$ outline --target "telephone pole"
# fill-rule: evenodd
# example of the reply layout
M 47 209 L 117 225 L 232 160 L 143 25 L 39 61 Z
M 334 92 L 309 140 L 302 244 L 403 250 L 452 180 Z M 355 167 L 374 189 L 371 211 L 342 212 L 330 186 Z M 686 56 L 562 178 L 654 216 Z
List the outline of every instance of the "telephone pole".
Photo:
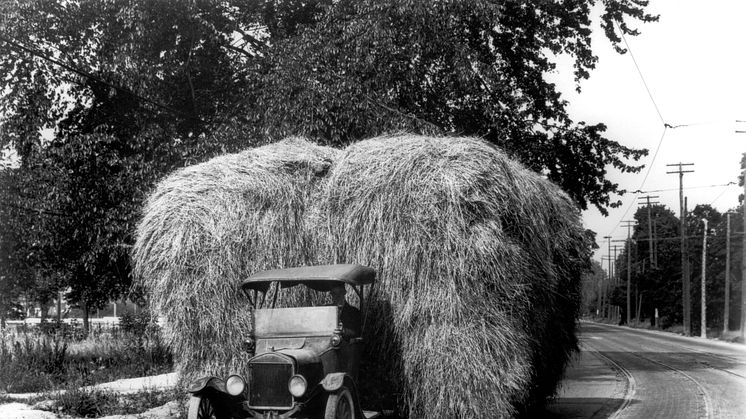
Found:
M 635 225 L 635 221 L 624 221 L 628 230 L 627 245 L 627 273 L 626 296 L 626 320 L 628 327 L 631 323 L 631 303 L 630 299 L 631 291 L 631 228 Z
M 608 294 L 608 290 L 611 283 L 612 277 L 612 270 L 611 249 L 611 236 L 604 236 L 603 238 L 607 239 L 609 252 L 608 255 L 609 261 L 608 280 L 604 288 L 604 298 L 605 304 L 604 308 L 608 309 L 609 303 Z
M 651 204 L 658 204 L 658 201 L 652 202 L 651 203 L 651 199 L 659 198 L 659 196 L 652 196 L 648 195 L 640 198 L 646 199 L 646 203 L 639 203 L 647 206 L 647 214 L 648 236 L 649 243 L 648 244 L 649 256 L 648 254 L 650 268 L 657 266 L 656 256 L 654 253 L 654 239 L 652 231 L 652 223 Z
M 613 283 L 614 287 L 618 286 L 619 280 L 618 276 L 617 275 L 618 270 L 616 267 L 617 252 L 620 247 L 618 245 L 614 245 L 613 248 L 614 265 L 615 269 L 614 270 L 614 274 Z M 618 306 L 614 306 L 614 311 L 612 316 L 614 320 L 614 321 L 619 322 L 618 321 L 620 317 L 619 308 Z
M 730 289 L 730 217 L 731 213 L 727 211 L 726 216 L 726 246 L 725 279 L 724 314 L 724 321 L 723 334 L 727 333 L 729 330 L 729 311 Z
M 744 186 L 744 202 L 741 207 L 743 219 L 744 233 L 742 238 L 743 240 L 741 265 L 742 275 L 742 284 L 746 276 L 746 181 L 743 180 L 746 178 L 746 153 L 743 153 L 741 161 L 741 176 L 739 176 L 739 186 Z M 746 292 L 743 285 L 741 286 L 741 307 L 740 330 L 741 342 L 746 338 L 745 334 L 746 330 Z M 745 130 L 736 129 L 736 134 L 746 134 Z M 746 123 L 744 120 L 736 120 L 736 123 Z
M 686 227 L 685 218 L 683 187 L 683 177 L 684 173 L 690 173 L 694 170 L 683 170 L 684 166 L 693 166 L 693 163 L 683 163 L 667 164 L 666 166 L 677 166 L 678 170 L 665 172 L 668 174 L 679 174 L 680 215 L 681 245 L 682 282 L 682 297 L 684 332 L 686 336 L 691 336 L 691 315 L 690 288 L 687 265 Z M 743 269 L 746 273 L 746 268 Z
M 743 286 L 745 277 L 746 279 L 746 181 L 742 180 L 746 177 L 746 153 L 744 153 L 741 162 L 742 176 L 741 181 L 744 187 L 744 202 L 742 205 L 742 210 L 744 231 L 743 235 L 742 258 L 741 262 L 742 276 L 741 299 L 741 309 L 740 332 L 741 341 L 744 341 L 746 328 L 746 291 Z
M 706 258 L 708 226 L 708 220 L 704 218 L 702 220 L 704 224 L 703 238 L 702 261 L 701 286 L 701 329 L 700 338 L 707 338 L 706 329 Z

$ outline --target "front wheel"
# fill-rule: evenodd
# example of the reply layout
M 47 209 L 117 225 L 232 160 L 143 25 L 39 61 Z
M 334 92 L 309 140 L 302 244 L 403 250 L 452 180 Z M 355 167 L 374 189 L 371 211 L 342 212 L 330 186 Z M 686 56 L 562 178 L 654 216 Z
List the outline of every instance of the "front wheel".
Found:
M 354 404 L 354 400 L 350 391 L 348 388 L 343 386 L 336 392 L 328 395 L 324 419 L 360 419 L 355 416 L 356 407 Z
M 202 395 L 190 397 L 188 413 L 188 419 L 220 419 L 217 414 L 214 406 L 212 402 L 208 397 Z

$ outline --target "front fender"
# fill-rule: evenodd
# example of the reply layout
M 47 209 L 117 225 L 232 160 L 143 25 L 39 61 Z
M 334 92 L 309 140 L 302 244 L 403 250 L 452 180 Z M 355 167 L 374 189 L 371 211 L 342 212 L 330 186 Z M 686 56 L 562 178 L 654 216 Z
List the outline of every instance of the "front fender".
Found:
M 338 372 L 336 373 L 329 373 L 322 379 L 320 383 L 326 392 L 336 391 L 344 385 L 346 379 L 351 381 L 351 377 L 349 377 L 346 373 L 342 372 Z
M 212 376 L 203 377 L 193 381 L 188 385 L 186 390 L 190 393 L 196 395 L 202 394 L 208 392 L 214 391 L 226 394 L 228 394 L 227 391 L 225 381 L 218 377 Z

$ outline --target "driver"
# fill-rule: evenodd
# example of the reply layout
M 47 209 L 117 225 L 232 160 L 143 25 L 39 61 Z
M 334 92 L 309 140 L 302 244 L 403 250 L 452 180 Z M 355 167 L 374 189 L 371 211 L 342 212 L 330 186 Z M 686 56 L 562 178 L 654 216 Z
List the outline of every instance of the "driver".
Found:
M 330 292 L 333 304 L 339 307 L 340 317 L 340 321 L 343 326 L 342 333 L 343 337 L 348 338 L 361 336 L 361 314 L 359 309 L 347 303 L 346 298 L 346 288 L 344 284 L 334 284 L 330 290 Z

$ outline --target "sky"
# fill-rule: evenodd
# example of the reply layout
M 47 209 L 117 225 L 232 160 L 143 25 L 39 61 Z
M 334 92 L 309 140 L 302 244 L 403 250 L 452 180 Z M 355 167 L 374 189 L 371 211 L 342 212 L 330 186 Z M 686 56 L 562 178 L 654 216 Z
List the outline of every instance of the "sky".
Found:
M 646 24 L 634 23 L 642 34 L 626 37 L 631 52 L 623 55 L 616 53 L 596 22 L 591 46 L 600 59 L 589 79 L 581 82 L 581 93 L 576 93 L 570 61 L 564 61 L 549 78 L 558 85 L 569 105 L 568 109 L 573 120 L 591 123 L 603 122 L 608 126 L 607 137 L 629 147 L 649 149 L 649 155 L 639 161 L 647 166 L 638 174 L 620 173 L 610 168 L 608 177 L 628 191 L 642 190 L 647 193 L 628 193 L 621 197 L 623 204 L 605 217 L 593 207 L 582 213 L 585 227 L 595 231 L 600 248 L 593 257 L 598 260 L 607 255 L 608 244 L 604 236 L 612 236 L 612 240 L 626 238 L 627 230 L 620 221 L 632 220 L 641 196 L 650 195 L 679 215 L 679 175 L 665 173 L 678 168 L 665 165 L 682 162 L 695 164 L 684 169 L 695 171 L 684 175 L 683 182 L 689 210 L 700 204 L 710 204 L 721 212 L 738 206 L 738 196 L 743 190 L 737 186 L 741 156 L 746 150 L 746 134 L 736 134 L 736 130 L 746 131 L 746 117 L 746 0 L 651 0 L 648 12 L 661 15 L 659 21 Z M 664 129 L 664 123 L 674 127 Z

